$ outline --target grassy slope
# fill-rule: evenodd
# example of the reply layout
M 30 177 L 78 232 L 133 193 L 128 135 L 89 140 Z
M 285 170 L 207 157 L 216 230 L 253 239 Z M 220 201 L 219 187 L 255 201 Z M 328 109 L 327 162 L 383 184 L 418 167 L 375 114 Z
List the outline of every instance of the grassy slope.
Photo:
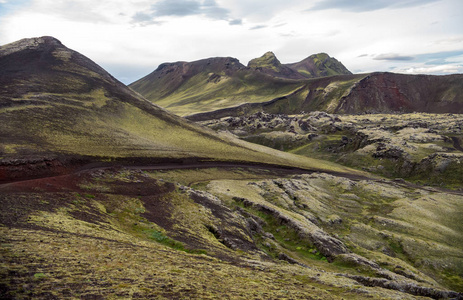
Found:
M 324 169 L 324 162 L 281 153 L 229 138 L 223 139 L 211 131 L 188 122 L 152 104 L 117 81 L 98 66 L 78 53 L 66 48 L 57 41 L 50 38 L 28 50 L 8 52 L 12 48 L 19 47 L 22 43 L 9 45 L 0 48 L 2 55 L 1 60 L 6 66 L 3 71 L 6 76 L 0 78 L 7 88 L 0 95 L 0 118 L 3 125 L 0 129 L 0 157 L 4 158 L 45 153 L 59 153 L 105 157 L 199 157 L 214 160 L 245 161 L 295 166 L 305 168 Z M 328 169 L 351 172 L 347 169 L 329 164 Z M 21 58 L 22 64 L 15 63 Z M 29 41 L 21 41 L 27 45 Z
M 201 73 L 190 78 L 177 89 L 171 93 L 164 97 L 160 98 L 156 92 L 157 86 L 150 87 L 147 83 L 139 82 L 129 86 L 143 95 L 149 100 L 152 101 L 158 105 L 165 108 L 174 113 L 182 116 L 236 106 L 245 103 L 265 102 L 274 98 L 289 94 L 304 84 L 302 82 L 273 78 L 266 75 L 248 71 L 238 71 L 232 76 L 225 76 L 218 82 L 208 82 L 209 75 L 205 73 Z M 149 87 L 141 88 L 138 86 L 144 84 Z
M 351 74 L 349 70 L 337 60 L 330 58 L 328 54 L 324 53 L 319 53 L 313 55 L 302 61 L 298 63 L 289 64 L 288 66 L 297 71 L 303 75 L 309 78 L 327 76 L 332 76 L 344 74 Z
M 248 180 L 214 180 L 207 186 L 208 190 L 224 199 L 232 200 L 242 197 L 253 203 L 273 207 L 286 214 L 295 213 L 295 217 L 316 219 L 323 228 L 343 241 L 354 252 L 374 261 L 384 268 L 398 274 L 408 274 L 408 277 L 431 282 L 436 280 L 443 285 L 461 291 L 463 287 L 463 281 L 461 277 L 463 254 L 461 250 L 463 239 L 462 230 L 458 215 L 463 208 L 463 199 L 461 195 L 453 195 L 431 190 L 408 188 L 386 182 L 377 182 L 367 181 L 353 182 L 344 178 L 323 175 L 313 176 L 302 175 L 290 181 L 285 179 L 258 181 L 251 185 Z M 297 239 L 291 238 L 295 245 L 286 245 L 287 253 L 301 261 L 306 260 L 310 247 Z M 283 224 L 275 224 L 268 229 L 277 236 Z M 267 247 L 267 251 L 276 251 L 274 247 Z M 283 236 L 280 242 L 286 241 Z M 345 263 L 339 262 L 338 267 Z
M 233 71 L 227 69 L 221 70 L 205 67 L 192 75 L 188 73 L 188 66 L 197 66 L 200 62 L 178 63 L 170 65 L 170 72 L 165 72 L 162 68 L 131 84 L 130 86 L 149 100 L 179 115 L 183 116 L 213 111 L 225 108 L 235 107 L 245 103 L 264 103 L 276 98 L 286 96 L 304 86 L 308 87 L 298 95 L 305 95 L 293 105 L 299 108 L 289 108 L 292 110 L 303 110 L 322 109 L 331 102 L 336 101 L 352 87 L 353 83 L 364 76 L 341 77 L 324 80 L 292 80 L 279 77 L 277 73 L 269 75 L 251 68 L 238 68 Z M 327 54 L 318 54 L 310 57 L 311 70 L 323 68 L 323 74 L 330 76 L 339 74 L 338 68 L 330 69 L 330 61 L 326 62 Z M 275 65 L 275 61 L 281 66 L 276 58 L 270 52 L 262 57 L 251 61 L 250 66 L 270 69 L 273 73 L 279 71 Z M 294 63 L 294 71 L 305 73 L 307 66 Z M 314 93 L 315 100 L 311 100 L 307 104 L 306 98 L 309 93 Z M 220 75 L 220 80 L 211 80 L 211 74 Z M 280 103 L 275 106 L 287 105 L 285 103 Z M 321 76 L 321 73 L 309 76 Z M 273 105 L 269 109 L 276 110 Z
M 3 296 L 22 298 L 48 299 L 52 297 L 99 298 L 111 299 L 133 297 L 169 299 L 186 297 L 200 299 L 231 297 L 235 299 L 268 299 L 277 298 L 300 299 L 415 299 L 411 295 L 392 290 L 364 286 L 339 274 L 372 275 L 368 270 L 336 263 L 331 264 L 318 255 L 311 254 L 312 249 L 283 224 L 276 224 L 265 214 L 249 210 L 255 217 L 264 218 L 267 223 L 263 228 L 276 236 L 270 243 L 280 251 L 310 267 L 301 267 L 278 260 L 259 235 L 252 237 L 260 248 L 229 248 L 207 228 L 216 228 L 222 232 L 231 232 L 245 240 L 251 239 L 241 223 L 245 220 L 237 211 L 233 196 L 245 197 L 251 201 L 276 208 L 286 215 L 304 220 L 300 215 L 310 210 L 320 219 L 320 223 L 328 228 L 330 213 L 338 213 L 347 223 L 332 229 L 345 235 L 344 227 L 366 220 L 361 213 L 350 221 L 347 216 L 358 211 L 373 215 L 382 215 L 380 211 L 370 212 L 370 208 L 383 200 L 379 199 L 367 183 L 348 191 L 349 182 L 338 178 L 323 179 L 327 175 L 305 176 L 297 180 L 306 180 L 306 187 L 298 192 L 310 197 L 303 202 L 311 205 L 306 209 L 284 206 L 285 198 L 276 184 L 287 179 L 261 180 L 257 178 L 277 178 L 271 174 L 256 174 L 242 169 L 222 170 L 207 170 L 159 171 L 152 173 L 124 170 L 97 171 L 89 175 L 83 174 L 77 178 L 58 177 L 53 180 L 42 180 L 3 187 L 0 199 L 4 208 L 0 214 L 0 249 L 2 256 L 0 275 Z M 168 182 L 190 183 L 195 178 L 208 181 L 213 180 L 206 188 L 221 199 L 215 204 L 193 201 L 185 190 Z M 438 284 L 403 261 L 375 253 L 369 254 L 393 269 L 403 265 L 406 271 L 412 270 L 424 286 L 440 288 Z M 361 197 L 357 206 L 335 200 L 327 208 L 323 203 L 352 192 Z M 367 234 L 352 227 L 353 244 L 361 240 Z M 383 196 L 401 194 L 403 190 L 388 189 Z M 221 205 L 228 205 L 233 211 Z M 388 226 L 384 231 L 394 229 Z M 271 188 L 260 191 L 262 187 Z

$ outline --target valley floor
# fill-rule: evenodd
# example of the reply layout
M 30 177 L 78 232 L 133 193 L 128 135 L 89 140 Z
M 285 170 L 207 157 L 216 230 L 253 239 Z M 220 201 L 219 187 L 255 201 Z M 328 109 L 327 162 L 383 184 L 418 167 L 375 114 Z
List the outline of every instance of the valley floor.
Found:
M 143 170 L 135 168 L 98 168 L 65 175 L 0 185 L 1 227 L 0 296 L 7 299 L 58 299 L 69 298 L 92 299 L 148 298 L 161 299 L 361 299 L 366 298 L 385 299 L 448 298 L 461 297 L 462 286 L 463 239 L 460 216 L 463 211 L 463 196 L 430 188 L 423 189 L 400 182 L 364 178 L 350 179 L 322 173 L 292 173 L 287 170 L 270 170 L 241 166 L 162 170 Z

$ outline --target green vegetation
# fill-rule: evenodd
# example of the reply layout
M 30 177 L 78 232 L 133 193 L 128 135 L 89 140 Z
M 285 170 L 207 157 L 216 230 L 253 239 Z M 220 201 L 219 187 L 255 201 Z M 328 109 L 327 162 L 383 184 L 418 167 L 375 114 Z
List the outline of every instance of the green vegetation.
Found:
M 266 52 L 262 57 L 253 59 L 248 63 L 248 67 L 253 68 L 263 68 L 270 69 L 277 72 L 281 69 L 281 64 L 274 54 L 273 52 Z
M 79 298 L 86 299 L 147 298 L 171 299 L 175 298 L 290 299 L 411 299 L 417 297 L 456 298 L 463 289 L 463 197 L 461 193 L 375 177 L 367 171 L 461 188 L 461 117 L 454 115 L 372 115 L 336 116 L 318 112 L 304 114 L 299 112 L 314 105 L 333 112 L 346 103 L 340 102 L 365 75 L 329 77 L 303 81 L 274 78 L 264 73 L 248 72 L 234 59 L 209 59 L 210 69 L 201 64 L 193 66 L 203 71 L 186 73 L 182 80 L 165 86 L 159 96 L 184 113 L 191 108 L 195 112 L 251 101 L 261 102 L 269 96 L 287 96 L 266 107 L 271 112 L 298 112 L 297 116 L 271 116 L 262 113 L 248 118 L 224 118 L 208 125 L 223 132 L 217 133 L 184 120 L 150 103 L 115 80 L 95 64 L 51 38 L 44 37 L 0 47 L 0 63 L 8 76 L 0 76 L 2 86 L 1 103 L 0 179 L 8 182 L 0 185 L 0 299 L 31 299 Z M 312 56 L 313 64 L 333 75 L 337 65 L 325 54 Z M 268 69 L 279 65 L 272 53 L 252 62 Z M 23 71 L 15 73 L 17 61 L 7 58 L 12 50 L 16 51 Z M 155 170 L 158 162 L 176 164 L 179 169 Z M 289 152 L 284 152 L 237 139 L 235 135 Z M 29 55 L 35 51 L 43 60 L 39 68 Z M 172 65 L 171 74 L 184 72 L 180 63 Z M 23 89 L 28 81 L 32 87 L 30 91 Z M 301 72 L 309 72 L 310 63 Z M 92 161 L 83 167 L 81 161 Z M 175 92 L 168 92 L 176 84 Z

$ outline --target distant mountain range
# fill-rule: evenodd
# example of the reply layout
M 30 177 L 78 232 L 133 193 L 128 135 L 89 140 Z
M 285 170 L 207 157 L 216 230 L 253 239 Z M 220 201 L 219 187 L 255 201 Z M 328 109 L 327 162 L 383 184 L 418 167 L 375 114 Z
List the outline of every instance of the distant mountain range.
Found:
M 272 52 L 268 52 L 261 57 L 251 60 L 247 67 L 240 63 L 237 59 L 228 57 L 219 57 L 190 62 L 163 63 L 155 71 L 141 79 L 129 85 L 133 89 L 151 101 L 175 113 L 183 116 L 237 106 L 246 103 L 259 103 L 291 94 L 305 85 L 307 79 L 323 76 L 351 74 L 340 62 L 324 53 L 313 55 L 300 62 L 292 64 L 282 64 Z
M 410 75 L 381 72 L 365 74 L 353 74 L 340 62 L 324 53 L 312 55 L 298 63 L 282 64 L 272 52 L 267 52 L 262 57 L 251 60 L 246 67 L 235 58 L 212 58 L 191 62 L 163 63 L 152 73 L 133 83 L 129 86 L 153 102 L 177 114 L 196 120 L 201 120 L 230 115 L 237 115 L 259 111 L 290 114 L 316 110 L 342 114 L 412 112 L 449 113 L 463 113 L 463 74 L 442 76 L 420 75 Z

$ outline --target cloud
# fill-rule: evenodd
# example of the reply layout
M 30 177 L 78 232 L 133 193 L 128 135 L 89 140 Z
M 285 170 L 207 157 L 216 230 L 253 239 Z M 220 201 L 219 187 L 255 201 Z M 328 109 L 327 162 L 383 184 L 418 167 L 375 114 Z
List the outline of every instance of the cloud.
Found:
M 200 14 L 201 6 L 198 1 L 190 0 L 163 0 L 158 2 L 152 6 L 154 16 L 182 16 L 195 15 Z
M 30 1 L 28 0 L 18 0 L 14 1 L 10 0 L 0 0 L 0 16 L 5 15 L 14 11 L 22 7 Z
M 372 11 L 387 8 L 397 8 L 395 9 L 404 8 L 418 6 L 434 2 L 441 1 L 439 0 L 374 0 L 362 1 L 340 0 L 320 0 L 312 7 L 308 10 L 318 10 L 335 9 L 355 12 L 359 12 Z
M 435 41 L 435 44 L 458 44 L 463 42 L 463 36 L 459 36 L 461 37 L 451 37 L 444 39 L 442 39 Z
M 139 23 L 145 22 L 152 21 L 153 18 L 152 15 L 141 12 L 137 12 L 132 18 L 133 22 L 137 22 L 135 23 L 141 22 Z
M 227 19 L 230 13 L 230 11 L 217 5 L 217 3 L 213 0 L 205 0 L 201 7 L 201 13 L 210 18 L 215 19 L 223 20 Z
M 462 73 L 463 71 L 463 65 L 455 65 L 449 64 L 447 65 L 432 66 L 426 67 L 412 67 L 401 70 L 398 70 L 405 73 L 414 74 L 440 74 L 438 75 L 449 74 Z
M 257 30 L 262 29 L 268 27 L 267 25 L 257 25 L 252 27 L 248 30 Z
M 372 59 L 377 60 L 396 61 L 409 61 L 414 59 L 414 57 L 410 56 L 405 56 L 397 54 L 391 53 L 389 54 L 381 54 L 377 55 Z
M 229 25 L 242 25 L 243 23 L 241 19 L 234 19 L 229 21 Z
M 196 0 L 162 0 L 150 6 L 152 7 L 148 10 L 137 12 L 132 18 L 133 23 L 143 23 L 141 24 L 152 23 L 156 18 L 167 17 L 175 17 L 198 16 L 205 16 L 206 18 L 218 20 L 228 20 L 231 25 L 239 25 L 242 23 L 241 19 L 235 19 L 229 20 L 230 10 L 221 7 L 213 0 L 206 0 L 202 1 Z
M 160 25 L 165 22 L 157 21 L 152 15 L 141 12 L 137 12 L 132 18 L 132 22 L 130 23 L 134 23 L 137 24 L 141 26 L 154 25 Z
M 282 27 L 288 24 L 286 23 L 280 23 L 275 25 L 272 27 L 274 28 Z

